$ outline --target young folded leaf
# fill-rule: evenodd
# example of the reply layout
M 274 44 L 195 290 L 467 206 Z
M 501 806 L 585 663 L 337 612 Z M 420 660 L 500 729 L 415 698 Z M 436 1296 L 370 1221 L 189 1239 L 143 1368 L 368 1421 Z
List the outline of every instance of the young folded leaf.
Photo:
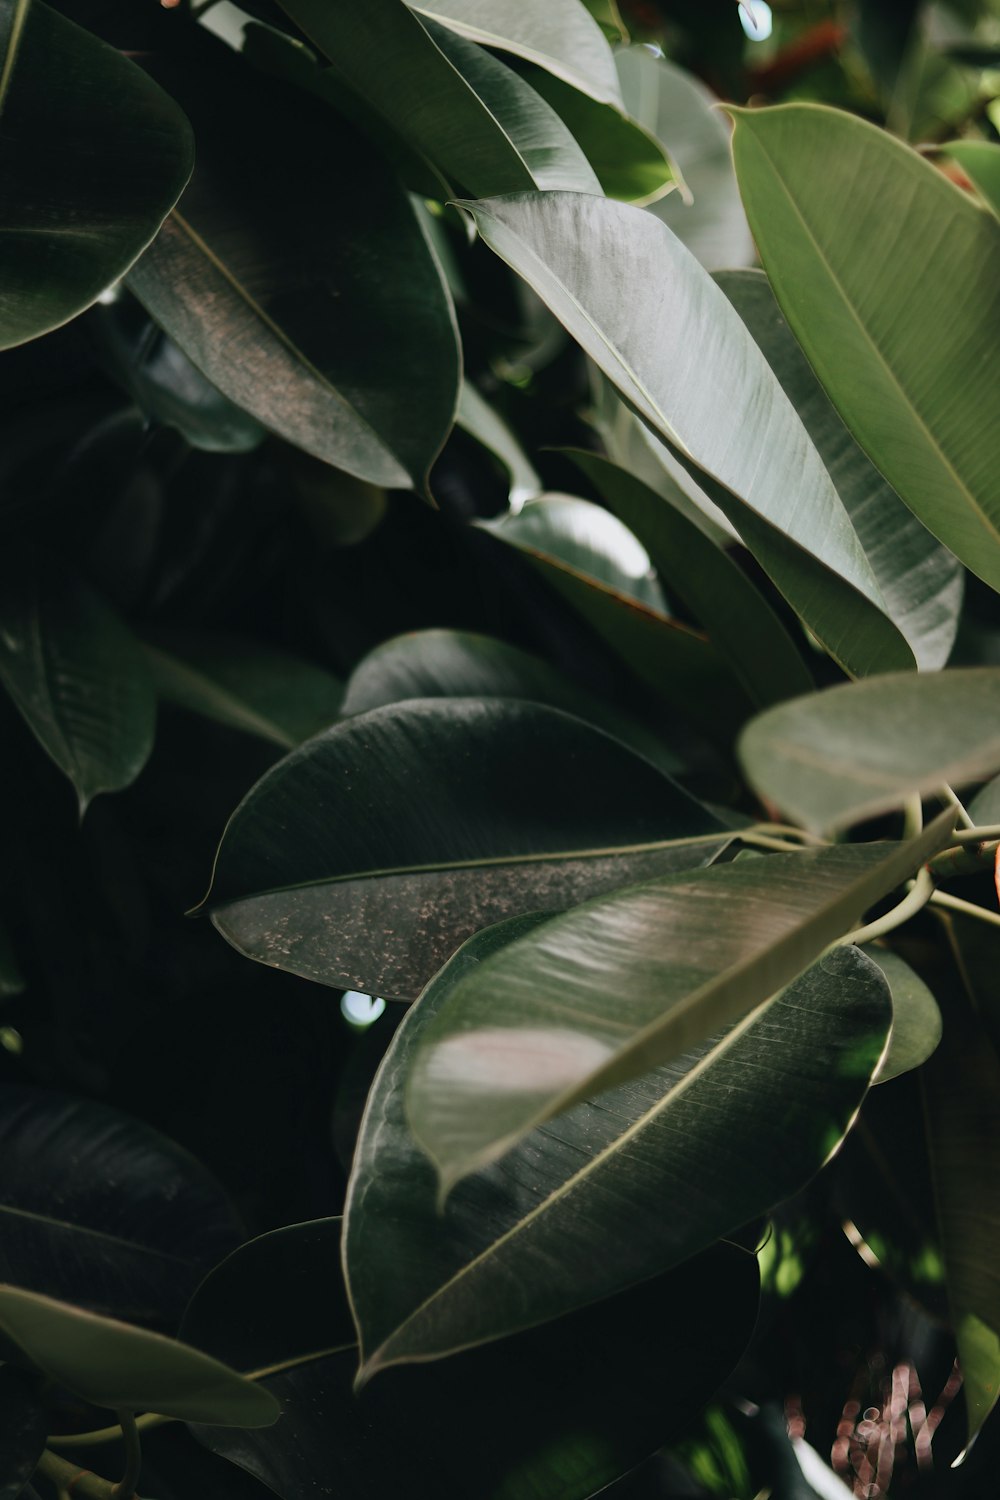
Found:
M 869 682 L 841 685 L 771 708 L 750 723 L 739 739 L 738 752 L 748 778 L 757 791 L 806 827 L 819 831 L 840 829 L 898 807 L 912 794 L 932 792 L 946 783 L 959 785 L 984 779 L 1000 769 L 1000 667 L 954 669 L 926 675 L 897 674 Z
M 943 846 L 954 824 L 950 810 L 910 842 L 825 847 L 718 865 L 629 887 L 569 911 L 482 963 L 456 986 L 423 1034 L 407 1080 L 407 1109 L 414 1133 L 437 1165 L 443 1196 L 464 1176 L 498 1159 L 531 1130 L 589 1098 L 672 1060 L 726 1026 L 752 1026 L 752 1012 L 796 977 L 864 913 Z
M 465 985 L 553 925 L 536 917 L 511 920 L 476 936 L 453 958 L 403 1020 L 375 1081 L 358 1142 L 346 1206 L 345 1267 L 362 1349 L 362 1381 L 389 1364 L 432 1359 L 542 1323 L 676 1266 L 804 1185 L 835 1149 L 855 1114 L 885 1043 L 891 1014 L 886 984 L 876 967 L 854 947 L 832 952 L 752 1018 L 669 1064 L 580 1105 L 554 1123 L 535 1128 L 503 1159 L 458 1185 L 441 1212 L 433 1169 L 413 1134 L 405 1109 L 405 1086 L 429 1032 Z M 627 947 L 619 951 L 619 1001 L 627 1005 L 636 974 Z
M 116 1410 L 151 1411 L 193 1422 L 212 1422 L 241 1427 L 267 1426 L 277 1420 L 281 1408 L 273 1396 L 222 1363 L 185 1344 L 16 1287 L 0 1286 L 0 1330 L 52 1379 L 94 1405 Z

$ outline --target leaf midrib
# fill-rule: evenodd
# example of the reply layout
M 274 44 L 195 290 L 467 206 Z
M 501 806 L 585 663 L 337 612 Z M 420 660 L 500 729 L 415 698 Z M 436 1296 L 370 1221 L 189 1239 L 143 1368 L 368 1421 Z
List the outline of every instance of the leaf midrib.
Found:
M 194 1264 L 192 1260 L 133 1241 L 112 1233 L 15 1206 L 0 1201 L 0 1219 L 7 1215 L 45 1225 L 106 1242 L 127 1250 L 184 1266 Z

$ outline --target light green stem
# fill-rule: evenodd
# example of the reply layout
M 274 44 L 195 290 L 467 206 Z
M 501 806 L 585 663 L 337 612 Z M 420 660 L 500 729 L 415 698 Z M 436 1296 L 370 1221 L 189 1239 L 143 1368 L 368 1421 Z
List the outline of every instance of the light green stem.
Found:
M 979 920 L 989 925 L 1000 927 L 1000 913 L 996 913 L 975 904 L 953 896 L 937 889 L 929 899 L 933 905 L 943 907 L 965 916 Z
M 908 890 L 907 894 L 896 906 L 876 920 L 846 935 L 836 946 L 868 943 L 893 931 L 918 913 L 933 897 L 935 889 L 933 879 L 929 871 L 925 868 L 920 871 Z

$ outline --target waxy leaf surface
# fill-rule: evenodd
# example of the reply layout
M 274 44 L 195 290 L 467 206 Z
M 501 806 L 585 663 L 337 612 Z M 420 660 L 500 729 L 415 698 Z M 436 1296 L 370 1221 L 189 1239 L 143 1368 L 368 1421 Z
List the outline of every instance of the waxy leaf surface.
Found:
M 177 105 L 133 62 L 38 0 L 2 0 L 0 7 L 0 107 L 4 126 L 0 145 L 0 196 L 4 205 L 4 230 L 0 247 L 0 349 L 19 344 L 60 326 L 89 306 L 124 273 L 149 244 L 190 176 L 194 151 L 191 129 Z
M 475 930 L 520 911 L 565 909 L 594 893 L 668 870 L 700 865 L 715 855 L 729 836 L 716 819 L 653 766 L 595 728 L 554 709 L 506 698 L 413 700 L 354 716 L 308 742 L 264 776 L 232 816 L 221 843 L 207 902 L 219 931 L 246 955 L 330 985 L 411 1000 L 459 944 Z
M 455 956 L 404 1019 L 371 1090 L 348 1191 L 345 1248 L 348 1285 L 360 1333 L 364 1377 L 394 1362 L 430 1359 L 543 1322 L 677 1265 L 802 1186 L 836 1146 L 856 1109 L 884 1044 L 891 1014 L 886 986 L 876 968 L 854 948 L 830 954 L 747 1023 L 531 1132 L 505 1158 L 457 1185 L 441 1211 L 433 1166 L 422 1155 L 404 1109 L 404 1091 L 427 1033 L 454 993 L 513 947 L 543 935 L 547 925 L 526 917 L 480 933 Z M 630 1001 L 628 951 L 622 949 L 620 996 Z
M 475 967 L 452 991 L 424 1032 L 407 1081 L 407 1107 L 414 1132 L 438 1166 L 444 1193 L 461 1177 L 498 1158 L 531 1129 L 602 1091 L 672 1060 L 728 1025 L 740 1030 L 752 1025 L 752 1012 L 848 931 L 870 904 L 887 894 L 944 843 L 953 822 L 950 812 L 909 843 L 822 847 L 729 863 L 643 883 L 595 899 L 557 918 Z
M 790 603 L 835 659 L 856 676 L 913 665 L 912 653 L 886 612 L 879 588 L 847 512 L 801 422 L 738 315 L 701 266 L 668 229 L 645 211 L 581 194 L 556 192 L 514 195 L 464 204 L 489 246 L 530 284 L 648 425 L 669 444 L 735 526 Z
M 898 674 L 869 682 L 841 685 L 770 709 L 751 722 L 739 740 L 739 757 L 755 790 L 805 826 L 816 830 L 837 829 L 900 806 L 910 794 L 932 792 L 945 783 L 958 785 L 986 778 L 1000 767 L 1000 668 L 957 668 L 927 675 Z
M 1000 330 L 1000 227 L 995 216 L 945 178 L 938 169 L 887 133 L 858 118 L 817 104 L 737 112 L 734 148 L 737 173 L 758 250 L 786 319 L 832 401 L 872 461 L 922 522 L 975 573 L 996 589 L 1000 586 L 1000 423 L 1000 364 L 994 356 Z

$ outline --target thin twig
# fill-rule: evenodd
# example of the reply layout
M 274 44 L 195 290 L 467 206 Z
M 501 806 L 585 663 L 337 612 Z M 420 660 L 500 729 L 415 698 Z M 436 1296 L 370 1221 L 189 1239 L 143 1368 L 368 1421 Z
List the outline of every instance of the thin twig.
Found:
M 968 830 L 975 830 L 975 823 L 965 807 L 950 785 L 945 784 L 939 789 L 938 794 L 946 804 L 954 807 L 959 822 Z
M 1000 913 L 996 913 L 975 904 L 953 896 L 948 893 L 938 890 L 929 898 L 932 904 L 952 910 L 962 915 L 976 919 L 992 926 L 1000 927 Z
M 919 912 L 933 898 L 934 892 L 933 878 L 927 868 L 922 868 L 912 883 L 905 897 L 887 913 L 870 923 L 848 934 L 836 946 L 868 943 L 893 931 Z
M 122 1409 L 117 1412 L 125 1446 L 125 1473 L 113 1492 L 113 1500 L 133 1500 L 141 1471 L 141 1442 L 134 1412 Z
M 103 1445 L 115 1441 L 121 1441 L 123 1437 L 121 1426 L 116 1425 L 77 1434 L 64 1434 L 48 1437 L 47 1446 L 54 1450 Z M 153 1413 L 146 1413 L 136 1419 L 136 1427 L 140 1433 L 174 1422 L 175 1418 Z

